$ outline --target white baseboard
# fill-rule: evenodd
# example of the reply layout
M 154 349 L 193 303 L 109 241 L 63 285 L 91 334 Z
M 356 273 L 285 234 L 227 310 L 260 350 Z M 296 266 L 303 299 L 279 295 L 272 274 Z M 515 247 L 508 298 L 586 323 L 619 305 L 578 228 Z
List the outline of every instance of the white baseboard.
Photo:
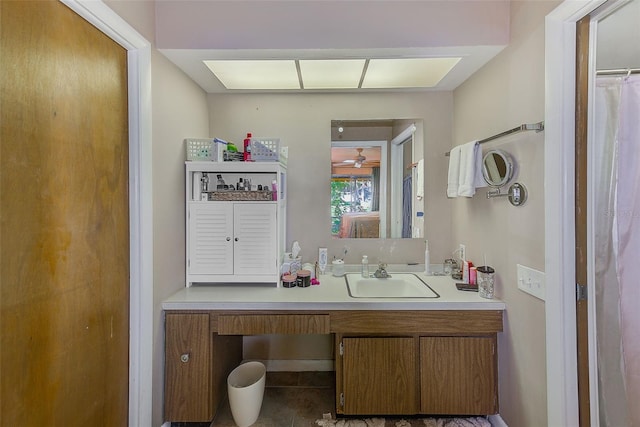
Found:
M 263 363 L 266 367 L 268 372 L 295 372 L 318 371 L 334 371 L 334 360 L 255 360 Z
M 508 426 L 498 413 L 497 415 L 490 415 L 489 418 L 489 422 L 491 423 L 492 427 L 508 427 Z

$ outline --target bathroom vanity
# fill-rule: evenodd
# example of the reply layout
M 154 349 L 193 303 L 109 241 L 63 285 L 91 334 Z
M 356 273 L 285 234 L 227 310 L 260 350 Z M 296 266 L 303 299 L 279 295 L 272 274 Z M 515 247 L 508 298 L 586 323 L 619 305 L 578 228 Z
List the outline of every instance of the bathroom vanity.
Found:
M 436 299 L 406 298 L 354 298 L 349 295 L 344 278 L 321 276 L 321 285 L 305 288 L 281 288 L 254 286 L 194 286 L 181 290 L 163 303 L 165 314 L 165 421 L 211 421 L 226 392 L 226 376 L 242 359 L 242 337 L 246 335 L 275 334 L 331 334 L 335 341 L 336 413 L 345 415 L 478 414 L 494 414 L 498 412 L 497 385 L 497 334 L 502 331 L 504 305 L 501 301 L 481 299 L 475 292 L 457 291 L 450 277 L 421 277 L 441 296 Z

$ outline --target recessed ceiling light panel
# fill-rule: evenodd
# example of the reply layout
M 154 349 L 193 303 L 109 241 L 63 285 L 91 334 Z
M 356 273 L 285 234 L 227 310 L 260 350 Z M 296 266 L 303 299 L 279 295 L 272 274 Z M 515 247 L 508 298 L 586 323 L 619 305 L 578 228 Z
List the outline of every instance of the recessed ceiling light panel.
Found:
M 333 59 L 329 60 L 299 60 L 302 79 L 305 89 L 354 89 L 358 87 L 362 74 L 365 62 L 365 59 L 354 59 L 336 60 Z
M 418 88 L 433 87 L 459 62 L 461 58 L 401 58 L 397 59 L 370 59 L 367 71 L 363 81 L 362 88 L 372 89 L 389 88 Z
M 251 90 L 300 89 L 296 66 L 294 60 L 205 60 L 204 63 L 216 76 L 227 89 L 246 89 Z

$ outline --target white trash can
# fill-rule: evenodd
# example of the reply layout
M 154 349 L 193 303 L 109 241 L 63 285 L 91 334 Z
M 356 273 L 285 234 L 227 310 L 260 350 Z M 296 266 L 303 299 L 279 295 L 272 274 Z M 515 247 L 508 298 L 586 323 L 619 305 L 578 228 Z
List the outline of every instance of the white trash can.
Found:
M 248 427 L 256 422 L 260 412 L 264 393 L 266 374 L 266 366 L 260 362 L 247 362 L 236 367 L 229 375 L 227 380 L 228 388 L 228 396 L 232 415 L 234 420 L 238 427 Z

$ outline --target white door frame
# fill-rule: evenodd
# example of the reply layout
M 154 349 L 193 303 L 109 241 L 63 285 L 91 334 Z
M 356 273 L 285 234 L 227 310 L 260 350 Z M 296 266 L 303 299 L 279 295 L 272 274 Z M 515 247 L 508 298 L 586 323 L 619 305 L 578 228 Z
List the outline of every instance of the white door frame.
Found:
M 549 426 L 579 426 L 577 378 L 575 263 L 575 215 L 574 205 L 575 195 L 574 184 L 575 162 L 574 158 L 575 124 L 575 74 L 576 52 L 576 22 L 589 14 L 605 2 L 605 0 L 566 0 L 545 18 L 545 62 L 546 66 L 545 103 L 545 267 L 547 283 L 553 285 L 547 287 L 546 314 L 547 410 Z
M 409 138 L 413 141 L 416 128 L 415 124 L 411 124 L 390 141 L 391 146 L 390 163 L 390 170 L 391 174 L 390 181 L 390 238 L 398 238 L 402 237 L 403 217 L 403 185 L 404 175 L 403 160 L 404 144 Z M 412 144 L 412 162 L 413 160 L 413 151 L 415 151 Z M 415 218 L 415 212 L 412 212 L 412 218 Z M 415 191 L 415 183 L 414 185 L 414 193 Z
M 94 0 L 60 0 L 68 7 L 115 41 L 128 51 L 129 166 L 130 252 L 130 287 L 129 394 L 129 426 L 152 426 L 153 333 L 153 240 L 151 128 L 151 44 L 102 1 Z
M 362 147 L 381 147 L 380 172 L 380 193 L 379 208 L 380 230 L 379 234 L 380 238 L 385 238 L 387 229 L 387 213 L 388 209 L 387 204 L 387 182 L 388 178 L 387 171 L 387 141 L 377 140 L 367 140 L 363 141 L 332 141 L 330 146 L 341 147 L 351 147 L 355 148 Z

